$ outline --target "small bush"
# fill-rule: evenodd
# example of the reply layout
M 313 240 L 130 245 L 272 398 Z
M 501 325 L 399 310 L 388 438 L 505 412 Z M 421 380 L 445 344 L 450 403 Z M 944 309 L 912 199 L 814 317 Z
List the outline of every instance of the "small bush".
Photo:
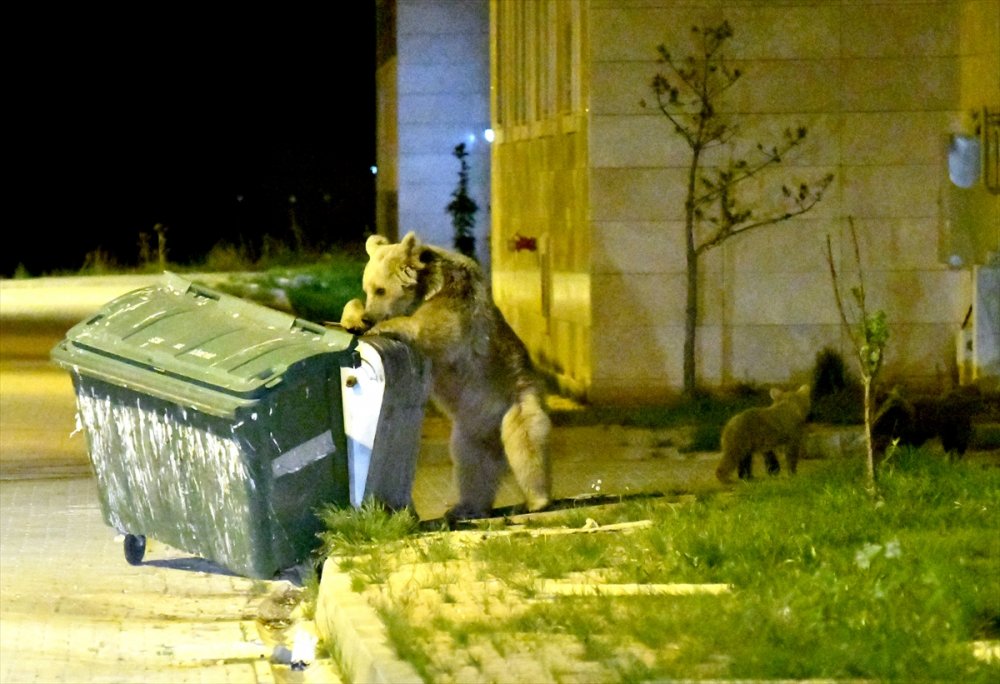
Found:
M 112 255 L 108 252 L 102 249 L 96 249 L 86 254 L 83 265 L 80 270 L 80 275 L 103 275 L 115 273 L 121 271 L 121 267 Z

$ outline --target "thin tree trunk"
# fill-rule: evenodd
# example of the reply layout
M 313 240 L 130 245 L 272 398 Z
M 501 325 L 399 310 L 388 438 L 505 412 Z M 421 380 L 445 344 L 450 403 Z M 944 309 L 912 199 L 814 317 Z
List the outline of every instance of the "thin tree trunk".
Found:
M 690 396 L 694 393 L 696 386 L 696 367 L 695 363 L 696 353 L 697 318 L 698 310 L 697 306 L 698 268 L 698 257 L 696 251 L 688 248 L 687 267 L 687 285 L 685 317 L 684 363 L 683 374 L 684 392 Z
M 863 378 L 864 400 L 864 415 L 865 433 L 867 452 L 867 466 L 866 471 L 868 486 L 871 491 L 875 492 L 876 482 L 873 436 L 872 405 L 872 378 L 864 373 Z
M 685 336 L 683 354 L 683 387 L 685 395 L 692 396 L 696 388 L 696 343 L 698 308 L 698 263 L 699 255 L 695 243 L 695 203 L 697 178 L 700 161 L 701 145 L 694 145 L 691 164 L 689 168 L 688 189 L 685 211 L 686 267 L 687 274 L 685 320 Z M 701 128 L 697 133 L 701 136 Z

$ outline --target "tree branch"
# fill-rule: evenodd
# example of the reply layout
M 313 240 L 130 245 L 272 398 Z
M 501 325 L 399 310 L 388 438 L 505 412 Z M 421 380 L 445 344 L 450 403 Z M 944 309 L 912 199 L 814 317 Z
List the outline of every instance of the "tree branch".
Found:
M 843 327 L 847 332 L 855 349 L 860 348 L 860 343 L 848 319 L 840 292 L 840 286 L 839 279 L 834 262 L 830 235 L 828 233 L 827 238 L 827 262 L 831 275 L 836 303 Z
M 701 254 L 717 246 L 729 238 L 758 228 L 788 220 L 808 212 L 820 201 L 821 196 L 815 196 L 809 203 L 800 205 L 798 209 L 780 215 L 762 219 L 741 227 L 723 224 L 714 236 L 696 247 L 696 254 Z
M 754 166 L 750 165 L 742 160 L 729 164 L 727 171 L 733 171 L 733 176 L 725 181 L 727 185 L 734 186 L 755 176 L 769 166 L 778 164 L 782 161 L 782 157 L 801 143 L 805 136 L 804 134 L 797 138 L 789 138 L 785 146 L 780 149 L 776 146 L 769 152 L 764 149 L 762 145 L 758 144 L 758 150 L 764 155 L 764 159 Z M 718 197 L 718 191 L 713 191 L 695 199 L 695 205 L 698 206 L 712 202 Z
M 866 293 L 859 244 L 854 223 L 853 216 L 848 217 L 856 264 L 858 268 L 858 279 L 859 283 L 858 290 L 855 294 L 858 301 L 863 321 L 868 321 L 868 315 L 866 307 Z

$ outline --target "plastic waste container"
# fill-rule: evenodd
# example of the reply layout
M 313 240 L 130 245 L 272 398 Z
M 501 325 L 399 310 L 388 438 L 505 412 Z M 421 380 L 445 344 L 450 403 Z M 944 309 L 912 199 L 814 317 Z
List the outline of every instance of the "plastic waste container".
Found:
M 429 377 L 427 364 L 403 342 L 374 337 L 362 340 L 342 330 L 326 328 L 198 285 L 168 273 L 161 283 L 123 295 L 71 329 L 51 353 L 54 362 L 71 372 L 76 393 L 78 428 L 85 432 L 106 523 L 125 534 L 125 556 L 132 564 L 142 562 L 146 535 L 250 577 L 265 578 L 305 560 L 318 543 L 318 508 L 326 504 L 358 506 L 364 498 L 376 498 L 395 508 L 409 506 Z

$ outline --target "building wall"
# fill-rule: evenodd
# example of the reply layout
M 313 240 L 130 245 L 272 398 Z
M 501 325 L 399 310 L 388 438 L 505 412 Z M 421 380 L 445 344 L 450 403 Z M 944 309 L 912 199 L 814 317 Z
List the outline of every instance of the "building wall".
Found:
M 966 379 L 1000 387 L 1000 47 L 1000 3 L 969 0 L 962 4 L 961 56 L 961 109 L 965 113 L 960 132 L 979 138 L 983 145 L 983 182 L 967 190 L 948 184 L 942 207 L 946 228 L 941 250 L 943 254 L 957 256 L 965 264 L 972 264 L 972 306 L 959 339 L 958 352 Z M 993 192 L 986 191 L 992 185 Z
M 551 233 L 548 248 L 555 255 L 575 249 L 569 241 L 588 242 L 589 267 L 579 269 L 581 283 L 589 278 L 590 328 L 589 370 L 575 369 L 577 376 L 590 379 L 583 394 L 595 401 L 660 399 L 681 386 L 684 307 L 683 205 L 688 151 L 661 113 L 639 104 L 653 96 L 648 84 L 657 70 L 655 47 L 664 42 L 675 54 L 688 54 L 690 26 L 729 20 L 735 31 L 728 53 L 746 75 L 727 95 L 725 110 L 741 121 L 743 141 L 776 143 L 784 127 L 804 125 L 810 131 L 805 145 L 756 185 L 765 206 L 782 184 L 834 174 L 835 179 L 821 203 L 806 216 L 741 235 L 706 253 L 701 264 L 698 369 L 701 382 L 711 385 L 741 382 L 778 383 L 806 381 L 817 350 L 829 344 L 850 353 L 839 324 L 825 253 L 829 235 L 837 268 L 848 277 L 854 264 L 847 217 L 852 217 L 859 236 L 870 307 L 885 309 L 892 329 L 885 379 L 941 386 L 955 376 L 955 338 L 973 298 L 968 262 L 986 259 L 989 249 L 965 250 L 960 267 L 948 266 L 950 237 L 946 156 L 950 136 L 968 129 L 969 112 L 997 101 L 1000 9 L 997 0 L 898 2 L 823 0 L 774 3 L 665 0 L 583 0 L 579 13 L 590 34 L 580 69 L 586 78 L 587 212 L 573 211 L 571 230 Z M 494 185 L 496 216 L 549 191 L 543 155 L 516 154 L 499 146 L 494 149 L 495 176 L 517 175 L 522 189 Z M 996 199 L 980 190 L 981 205 L 962 233 L 985 246 L 996 243 Z M 518 69 L 515 55 L 503 53 L 494 60 L 494 70 Z M 519 332 L 542 346 L 536 325 L 524 316 Z M 529 128 L 519 142 L 540 145 L 545 135 Z M 527 24 L 514 24 L 506 34 L 532 40 Z M 557 353 L 545 361 L 565 374 L 567 355 Z M 526 303 L 507 308 L 514 295 L 504 295 L 504 312 L 528 311 Z
M 492 240 L 493 294 L 500 308 L 542 366 L 554 374 L 566 390 L 583 395 L 591 383 L 591 257 L 588 186 L 589 168 L 587 98 L 588 73 L 586 17 L 582 0 L 491 3 L 492 9 L 493 114 L 496 137 L 493 146 L 493 233 Z
M 450 215 L 445 211 L 458 182 L 459 162 L 452 153 L 458 143 L 465 143 L 470 167 L 469 194 L 480 208 L 476 214 L 477 253 L 482 263 L 489 262 L 490 194 L 490 150 L 483 134 L 490 127 L 489 98 L 489 0 L 382 0 L 379 7 L 394 13 L 391 30 L 395 40 L 395 57 L 379 67 L 378 182 L 380 197 L 384 197 L 385 210 L 380 201 L 379 232 L 395 238 L 413 229 L 427 242 L 450 247 L 454 241 Z
M 398 231 L 398 192 L 399 188 L 398 163 L 397 66 L 398 62 L 396 32 L 396 0 L 376 0 L 376 7 L 376 148 L 376 163 L 378 171 L 375 179 L 376 193 L 376 230 L 382 234 L 396 239 Z

